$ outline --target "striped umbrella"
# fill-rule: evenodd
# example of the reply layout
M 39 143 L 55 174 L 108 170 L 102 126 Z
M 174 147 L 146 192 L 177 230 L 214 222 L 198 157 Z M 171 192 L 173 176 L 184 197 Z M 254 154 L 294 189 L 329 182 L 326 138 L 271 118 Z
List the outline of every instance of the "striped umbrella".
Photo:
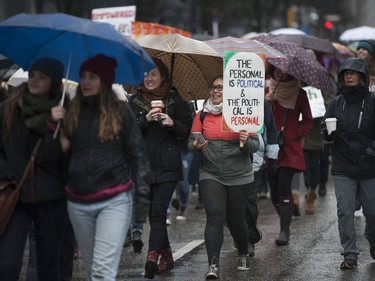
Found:
M 268 58 L 286 58 L 281 52 L 274 48 L 264 43 L 255 40 L 249 39 L 245 39 L 227 36 L 229 37 L 225 37 L 206 41 L 203 41 L 209 45 L 217 52 L 223 57 L 225 51 L 239 52 L 249 52 L 259 54 L 264 54 Z

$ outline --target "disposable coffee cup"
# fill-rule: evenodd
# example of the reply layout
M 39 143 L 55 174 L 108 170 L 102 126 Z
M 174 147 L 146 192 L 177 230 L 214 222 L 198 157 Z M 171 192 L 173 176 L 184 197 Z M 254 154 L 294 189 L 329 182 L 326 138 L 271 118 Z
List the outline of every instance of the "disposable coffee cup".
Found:
M 337 120 L 334 116 L 333 118 L 326 118 L 325 121 L 328 133 L 329 134 L 330 134 L 334 131 L 336 130 L 336 126 Z
M 162 100 L 154 100 L 152 101 L 151 102 L 151 108 L 158 108 L 160 112 L 163 112 L 164 106 L 164 104 Z

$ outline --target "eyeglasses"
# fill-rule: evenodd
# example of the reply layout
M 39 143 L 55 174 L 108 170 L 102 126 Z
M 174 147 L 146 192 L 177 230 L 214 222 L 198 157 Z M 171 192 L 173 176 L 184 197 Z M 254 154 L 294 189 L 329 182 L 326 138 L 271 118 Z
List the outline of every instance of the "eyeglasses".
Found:
M 349 76 L 359 75 L 359 73 L 355 71 L 351 71 L 349 70 L 344 72 L 344 76 L 348 76 L 351 75 Z
M 219 85 L 215 86 L 216 85 L 213 85 L 209 86 L 209 88 L 210 91 L 215 91 L 215 90 L 219 91 L 223 91 L 223 85 Z

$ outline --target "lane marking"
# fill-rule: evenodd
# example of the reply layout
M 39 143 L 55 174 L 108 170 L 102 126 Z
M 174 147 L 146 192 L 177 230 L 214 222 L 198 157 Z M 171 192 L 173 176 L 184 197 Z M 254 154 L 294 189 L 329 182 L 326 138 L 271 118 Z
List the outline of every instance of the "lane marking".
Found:
M 173 253 L 173 257 L 175 261 L 179 259 L 191 251 L 195 248 L 199 246 L 204 243 L 204 239 L 197 239 L 199 240 L 194 240 L 186 245 L 175 252 Z

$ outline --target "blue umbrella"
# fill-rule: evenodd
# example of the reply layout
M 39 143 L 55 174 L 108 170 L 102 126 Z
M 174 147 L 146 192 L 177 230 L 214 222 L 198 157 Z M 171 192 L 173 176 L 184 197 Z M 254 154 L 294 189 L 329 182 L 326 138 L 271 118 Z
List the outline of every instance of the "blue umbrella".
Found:
M 115 83 L 128 84 L 138 86 L 143 80 L 145 73 L 155 67 L 154 63 L 147 53 L 134 41 L 124 36 L 115 30 L 111 24 L 101 22 L 97 22 L 60 13 L 61 14 L 42 14 L 38 15 L 22 14 L 17 15 L 0 22 L 0 53 L 11 59 L 25 70 L 28 70 L 33 61 L 42 57 L 51 57 L 57 59 L 63 63 L 65 67 L 66 73 L 65 77 L 75 81 L 79 81 L 79 68 L 82 62 L 88 58 L 100 53 L 107 55 L 116 59 L 118 64 L 116 71 Z

